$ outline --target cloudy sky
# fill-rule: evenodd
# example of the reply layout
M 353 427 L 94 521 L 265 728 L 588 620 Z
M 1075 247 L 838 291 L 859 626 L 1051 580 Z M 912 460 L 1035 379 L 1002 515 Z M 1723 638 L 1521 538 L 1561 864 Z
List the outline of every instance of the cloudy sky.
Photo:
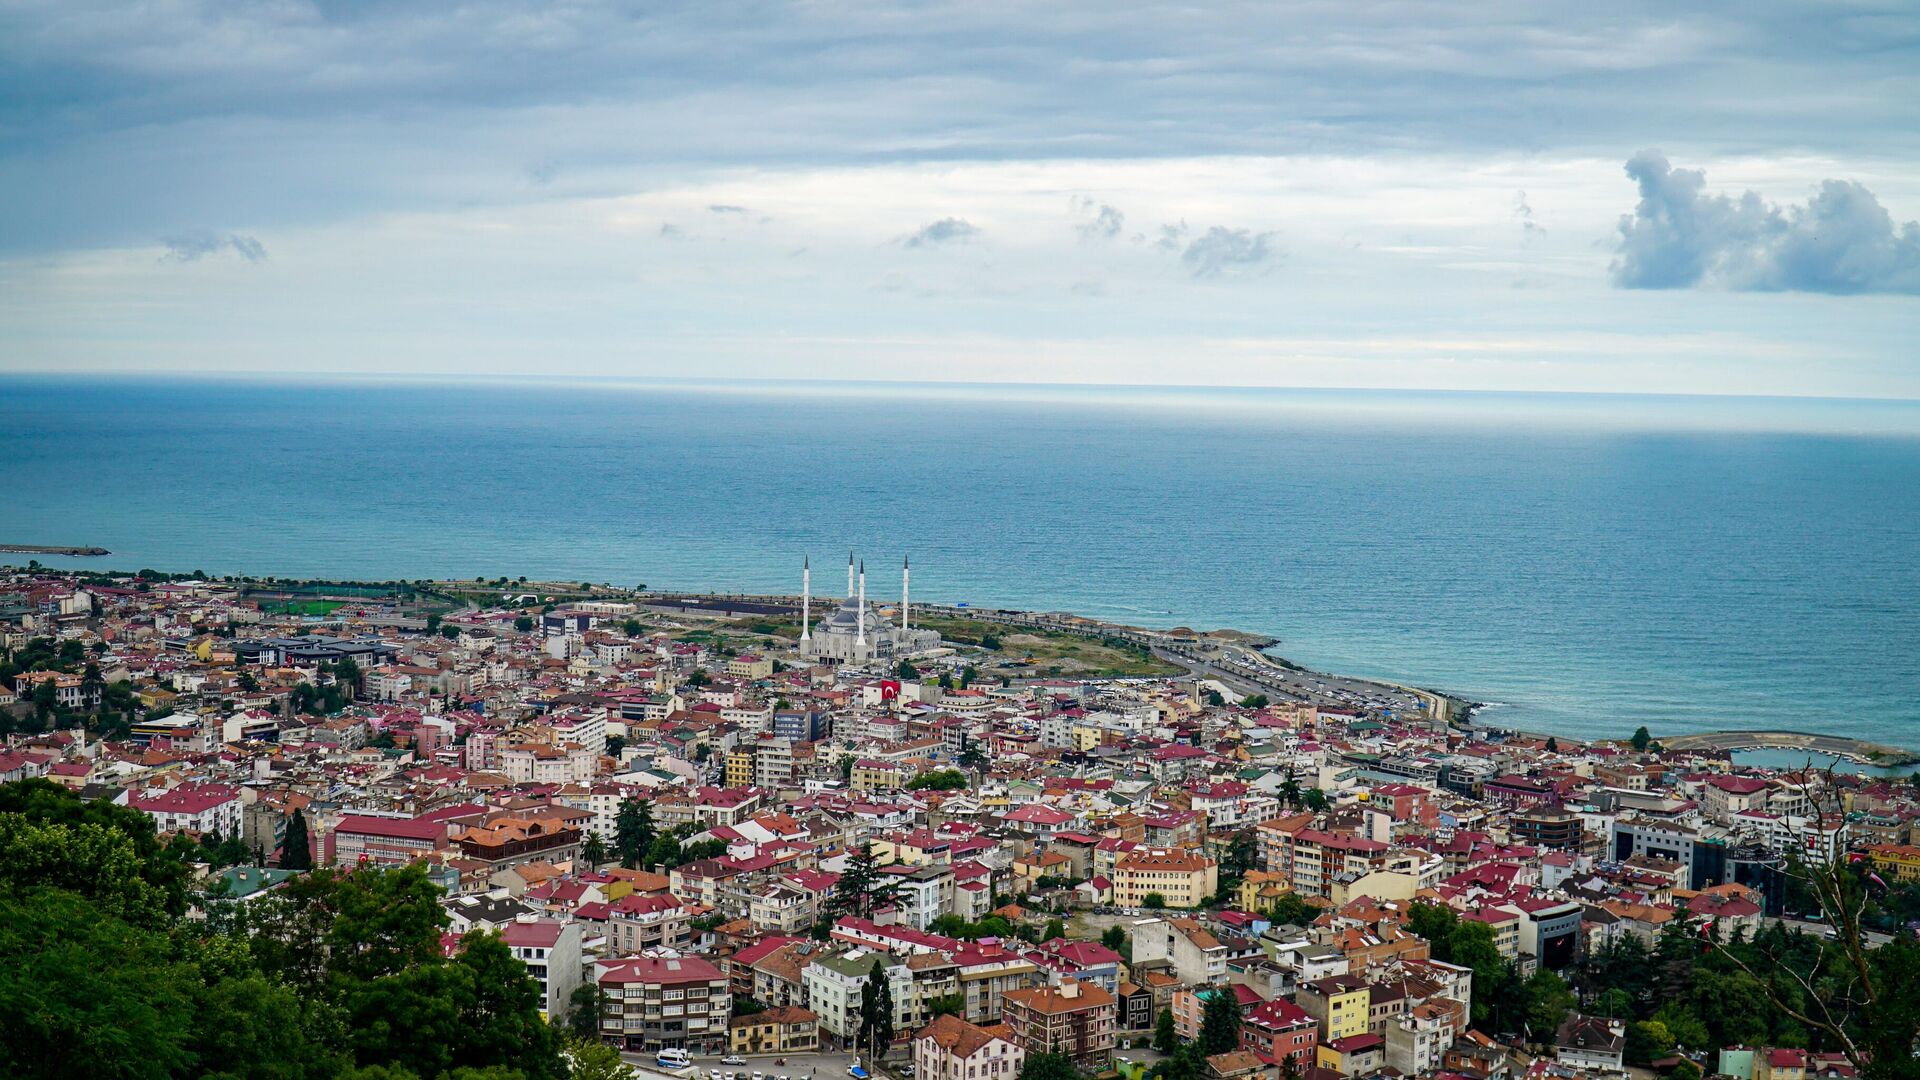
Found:
M 542 374 L 1545 389 L 1920 397 L 1920 11 L 1911 2 L 1670 4 L 1356 3 L 601 3 L 0 0 L 0 369 Z

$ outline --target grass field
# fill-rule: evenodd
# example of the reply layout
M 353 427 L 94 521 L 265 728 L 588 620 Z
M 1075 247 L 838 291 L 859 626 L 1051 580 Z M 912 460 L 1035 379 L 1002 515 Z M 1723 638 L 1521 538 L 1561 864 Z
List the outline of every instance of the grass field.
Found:
M 344 601 L 296 601 L 278 602 L 262 605 L 262 613 L 317 616 L 325 616 L 344 606 Z
M 1011 627 L 983 620 L 944 617 L 923 619 L 918 625 L 939 631 L 948 641 L 979 646 L 997 654 L 1003 661 L 1024 661 L 1031 674 L 1109 677 L 1171 676 L 1183 673 L 1182 668 L 1155 659 L 1147 650 L 1119 638 L 1095 639 L 1067 633 Z

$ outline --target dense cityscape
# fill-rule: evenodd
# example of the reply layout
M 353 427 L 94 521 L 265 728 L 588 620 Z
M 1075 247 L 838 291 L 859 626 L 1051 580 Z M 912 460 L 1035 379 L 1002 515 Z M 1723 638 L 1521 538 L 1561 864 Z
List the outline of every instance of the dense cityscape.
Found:
M 808 569 L 796 598 L 694 597 L 523 579 L 357 583 L 22 569 L 1 574 L 0 873 L 10 1075 L 537 1078 L 639 1075 L 724 1080 L 841 1076 L 957 1080 L 1652 1077 L 1787 1080 L 1910 1073 L 1920 892 L 1920 792 L 1902 775 L 1738 767 L 1724 750 L 1665 748 L 1654 733 L 1594 742 L 1478 730 L 1445 695 L 1302 672 L 1232 632 L 1158 631 L 911 603 L 910 569 L 884 602 L 850 559 L 844 596 L 822 597 Z

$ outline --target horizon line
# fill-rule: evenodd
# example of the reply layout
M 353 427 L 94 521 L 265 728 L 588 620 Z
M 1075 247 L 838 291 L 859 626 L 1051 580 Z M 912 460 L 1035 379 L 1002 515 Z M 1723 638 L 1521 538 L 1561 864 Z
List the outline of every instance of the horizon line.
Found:
M 905 389 L 916 388 L 1136 391 L 1255 392 L 1280 391 L 1311 394 L 1415 394 L 1462 397 L 1482 396 L 1580 398 L 1622 398 L 1652 400 L 1718 400 L 1895 404 L 1920 404 L 1920 397 L 1856 395 L 1721 393 L 1677 391 L 1473 388 L 1409 386 L 1331 386 L 1288 384 L 1000 381 L 961 379 L 863 379 L 822 376 L 671 376 L 646 374 L 496 373 L 329 371 L 91 369 L 71 372 L 48 369 L 0 369 L 0 379 L 198 381 L 258 382 L 502 384 L 633 383 L 683 389 L 826 386 Z

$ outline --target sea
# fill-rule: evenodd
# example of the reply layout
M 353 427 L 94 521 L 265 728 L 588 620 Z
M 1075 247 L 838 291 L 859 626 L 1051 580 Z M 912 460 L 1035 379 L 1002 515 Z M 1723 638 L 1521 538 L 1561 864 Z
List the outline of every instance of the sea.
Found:
M 0 543 L 106 546 L 107 558 L 40 560 L 55 566 L 378 579 L 505 575 L 711 591 L 797 591 L 804 557 L 820 593 L 842 588 L 848 552 L 867 564 L 870 596 L 895 597 L 902 558 L 912 557 L 915 598 L 1080 613 L 1152 627 L 1233 628 L 1280 638 L 1273 652 L 1314 668 L 1435 688 L 1486 703 L 1476 722 L 1581 737 L 1748 728 L 1804 730 L 1920 747 L 1920 403 L 1903 401 L 1424 392 L 800 382 L 42 375 L 0 377 Z

